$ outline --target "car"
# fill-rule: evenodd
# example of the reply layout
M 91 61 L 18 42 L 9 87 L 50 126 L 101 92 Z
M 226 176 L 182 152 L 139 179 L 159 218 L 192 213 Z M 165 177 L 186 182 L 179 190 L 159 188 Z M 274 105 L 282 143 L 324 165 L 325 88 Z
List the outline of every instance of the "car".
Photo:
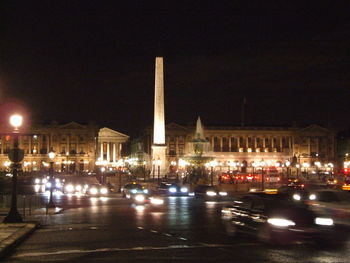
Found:
M 296 202 L 287 195 L 283 194 L 270 195 L 265 193 L 254 193 L 245 195 L 238 199 L 236 199 L 232 205 L 222 209 L 222 217 L 224 221 L 226 232 L 229 236 L 235 236 L 243 233 L 253 235 L 262 243 L 284 245 L 293 243 L 297 241 L 309 240 L 313 240 L 319 244 L 327 244 L 331 241 L 336 240 L 333 218 L 317 216 L 304 202 Z
M 89 186 L 88 184 L 82 184 L 78 183 L 68 182 L 63 187 L 63 193 L 68 194 L 86 194 Z
M 223 198 L 228 196 L 228 193 L 225 191 L 220 191 L 217 187 L 209 185 L 197 185 L 194 189 L 194 196 L 198 198 L 203 198 L 207 199 L 212 200 Z
M 142 193 L 138 193 L 130 196 L 130 200 L 136 205 L 145 205 L 150 206 L 148 205 L 156 206 L 160 206 L 164 204 L 164 199 L 158 196 L 151 196 L 147 194 Z
M 105 196 L 109 194 L 109 190 L 107 186 L 99 184 L 91 184 L 87 187 L 86 192 L 86 194 L 90 196 Z
M 314 191 L 310 192 L 309 199 L 308 203 L 313 210 L 315 212 L 321 215 L 328 216 L 332 216 L 334 220 L 336 225 L 343 225 L 350 226 L 350 195 L 348 192 L 340 190 L 324 189 L 314 190 Z
M 140 184 L 135 183 L 131 183 L 124 185 L 121 190 L 122 196 L 122 197 L 127 198 L 131 198 L 131 196 L 138 194 L 146 194 L 146 195 L 150 193 L 150 190 L 146 188 Z
M 163 182 L 165 183 L 161 183 L 157 190 L 158 190 L 158 193 L 162 195 L 173 196 L 188 196 L 189 194 L 189 189 L 188 187 L 179 185 L 175 183 L 169 183 Z

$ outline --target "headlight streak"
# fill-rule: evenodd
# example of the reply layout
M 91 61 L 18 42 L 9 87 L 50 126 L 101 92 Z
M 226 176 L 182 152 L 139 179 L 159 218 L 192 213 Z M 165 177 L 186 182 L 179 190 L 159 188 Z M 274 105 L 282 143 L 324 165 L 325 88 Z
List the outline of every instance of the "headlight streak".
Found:
M 329 218 L 321 218 L 317 217 L 316 219 L 315 217 L 315 224 L 320 225 L 328 226 L 332 226 L 334 223 L 333 219 Z
M 183 193 L 187 193 L 188 192 L 188 188 L 186 187 L 181 187 L 180 191 Z
M 301 196 L 298 194 L 293 194 L 293 199 L 299 201 L 301 200 Z
M 270 224 L 274 226 L 281 227 L 295 226 L 295 222 L 292 221 L 287 219 L 279 218 L 270 218 L 266 221 Z
M 169 190 L 170 193 L 176 193 L 177 191 L 178 190 L 174 187 L 170 187 Z
M 215 196 L 218 194 L 216 192 L 212 191 L 208 191 L 207 190 L 206 195 L 211 196 Z

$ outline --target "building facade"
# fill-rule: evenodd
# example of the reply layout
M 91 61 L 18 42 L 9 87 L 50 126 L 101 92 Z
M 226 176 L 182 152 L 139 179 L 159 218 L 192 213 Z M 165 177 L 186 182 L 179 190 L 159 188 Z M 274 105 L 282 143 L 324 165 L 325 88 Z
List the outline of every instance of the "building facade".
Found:
M 113 166 L 121 157 L 122 146 L 129 138 L 129 136 L 107 128 L 100 129 L 95 125 L 84 125 L 74 122 L 61 125 L 53 122 L 51 125 L 32 126 L 25 134 L 19 136 L 19 147 L 24 150 L 24 159 L 22 163 L 22 168 L 24 172 L 41 171 L 47 169 L 51 160 L 49 160 L 48 153 L 55 152 L 54 165 L 54 170 L 60 172 L 85 172 L 94 171 L 96 166 L 96 161 L 102 161 L 105 166 Z M 2 135 L 0 142 L 0 170 L 5 170 L 9 168 L 10 163 L 7 155 L 13 144 L 13 138 L 9 135 Z
M 234 165 L 252 170 L 251 169 L 263 161 L 269 166 L 277 166 L 281 167 L 285 165 L 299 165 L 301 169 L 305 163 L 311 166 L 319 162 L 325 164 L 333 163 L 336 158 L 336 133 L 332 131 L 317 125 L 311 125 L 307 127 L 204 127 L 204 135 L 210 146 L 210 150 L 206 154 L 216 160 L 218 165 L 215 169 L 226 170 L 232 170 Z M 179 125 L 175 123 L 171 123 L 166 126 L 167 166 L 179 165 L 180 160 L 184 157 L 189 154 L 191 150 L 189 142 L 193 139 L 195 131 L 195 127 L 188 127 Z M 142 139 L 145 155 L 145 159 L 149 158 L 151 152 L 152 132 L 147 129 Z

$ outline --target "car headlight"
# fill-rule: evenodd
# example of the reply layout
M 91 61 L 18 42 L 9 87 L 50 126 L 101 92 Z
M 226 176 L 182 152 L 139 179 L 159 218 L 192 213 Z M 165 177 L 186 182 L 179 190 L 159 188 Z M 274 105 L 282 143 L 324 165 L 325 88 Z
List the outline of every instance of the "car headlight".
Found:
M 67 192 L 73 192 L 74 190 L 74 186 L 71 184 L 70 184 L 65 187 L 65 188 Z
M 57 178 L 55 180 L 56 183 L 60 182 L 60 180 L 61 179 Z
M 170 193 L 176 193 L 177 191 L 178 190 L 174 187 L 170 187 L 169 190 Z
M 148 194 L 149 193 L 148 189 L 143 189 L 143 193 Z
M 145 197 L 142 195 L 136 195 L 135 198 L 136 201 L 139 202 L 144 202 L 145 201 Z
M 151 197 L 150 202 L 155 205 L 160 205 L 164 203 L 164 200 L 159 198 L 152 198 Z
M 227 196 L 228 195 L 227 192 L 224 192 L 223 191 L 219 192 L 219 195 L 222 196 Z
M 279 218 L 270 218 L 266 221 L 270 224 L 275 226 L 282 227 L 295 226 L 295 222 L 292 221 L 287 219 Z
M 98 191 L 97 188 L 93 187 L 95 188 L 92 188 L 89 190 L 90 194 L 95 195 L 99 192 Z
M 40 179 L 38 178 L 35 179 L 35 184 L 40 184 Z
M 188 188 L 186 187 L 181 187 L 180 191 L 183 193 L 187 193 L 188 192 Z
M 55 182 L 57 183 L 55 184 L 57 188 L 61 188 L 62 186 L 63 185 L 59 182 Z
M 132 189 L 130 192 L 133 194 L 136 194 L 137 192 L 137 190 L 136 189 Z
M 218 194 L 216 192 L 212 191 L 208 191 L 207 190 L 206 195 L 211 196 L 215 196 Z
M 329 218 L 321 218 L 317 217 L 316 219 L 315 217 L 315 224 L 320 225 L 330 226 L 334 224 L 334 223 L 333 219 Z
M 45 178 L 43 180 L 42 178 L 42 183 L 45 184 L 49 181 Z
M 52 185 L 51 182 L 47 182 L 46 185 L 47 188 L 51 188 Z
M 316 200 L 316 195 L 315 194 L 311 194 L 309 197 L 309 200 Z
M 82 186 L 80 185 L 76 185 L 75 189 L 77 190 L 75 191 L 81 191 L 82 190 Z
M 299 201 L 301 200 L 301 196 L 298 194 L 293 194 L 293 199 Z
M 108 189 L 106 188 L 101 188 L 100 191 L 101 194 L 107 194 L 108 193 Z

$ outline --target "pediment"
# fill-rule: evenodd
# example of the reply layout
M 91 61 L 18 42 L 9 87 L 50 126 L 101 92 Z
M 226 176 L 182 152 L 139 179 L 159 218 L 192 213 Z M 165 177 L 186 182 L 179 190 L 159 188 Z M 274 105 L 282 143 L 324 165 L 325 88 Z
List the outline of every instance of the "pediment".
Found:
M 59 126 L 60 129 L 84 129 L 87 127 L 76 122 L 73 121 L 66 124 L 62 125 Z
M 328 133 L 326 134 L 332 133 L 332 131 L 316 124 L 314 124 L 299 130 L 298 132 L 305 133 L 321 133 L 323 134 Z
M 107 138 L 105 137 L 114 138 L 118 138 L 125 139 L 125 140 L 129 139 L 129 136 L 122 133 L 106 127 L 99 129 L 99 132 L 97 136 Z

